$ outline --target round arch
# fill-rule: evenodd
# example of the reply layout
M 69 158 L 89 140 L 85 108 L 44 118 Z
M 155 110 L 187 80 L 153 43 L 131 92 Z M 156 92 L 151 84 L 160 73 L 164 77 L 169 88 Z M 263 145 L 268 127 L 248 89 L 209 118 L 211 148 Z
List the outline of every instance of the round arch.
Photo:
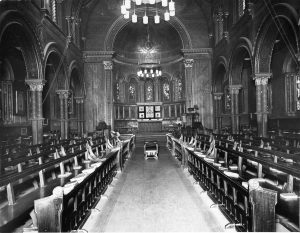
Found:
M 216 60 L 214 67 L 215 67 L 214 71 L 213 80 L 213 91 L 216 92 L 222 92 L 222 84 L 227 77 L 228 69 L 228 62 L 227 60 L 223 55 Z
M 75 76 L 76 74 L 77 84 L 79 87 L 79 88 L 75 94 L 76 97 L 84 97 L 86 93 L 85 94 L 84 85 L 85 87 L 84 81 L 82 77 L 82 73 L 80 72 L 81 70 L 77 61 L 75 60 L 74 60 L 70 63 L 68 71 L 68 82 L 67 80 L 68 85 L 68 89 L 70 89 L 71 80 L 74 76 L 75 73 Z
M 254 70 L 253 67 L 253 58 L 252 56 L 253 52 L 253 48 L 251 42 L 246 38 L 240 38 L 238 43 L 234 48 L 232 51 L 229 62 L 228 73 L 230 80 L 229 79 L 230 84 L 240 84 L 241 80 L 239 80 L 241 77 L 241 73 L 246 61 L 250 63 L 251 68 L 251 72 L 252 74 Z
M 104 50 L 107 51 L 112 51 L 113 49 L 113 45 L 116 37 L 120 30 L 124 27 L 129 23 L 132 21 L 128 20 L 125 20 L 123 16 L 119 16 L 112 25 L 109 29 L 104 42 Z M 182 41 L 183 50 L 184 49 L 191 49 L 192 47 L 192 43 L 191 38 L 187 30 L 183 24 L 178 18 L 174 16 L 173 18 L 172 16 L 169 22 L 171 26 L 175 28 L 175 29 L 178 33 Z
M 2 43 L 2 39 L 5 33 L 10 27 L 15 26 L 20 28 L 21 32 L 23 32 L 22 37 L 21 43 L 23 47 L 22 52 L 24 56 L 25 63 L 27 75 L 27 79 L 43 79 L 43 71 L 42 60 L 40 55 L 42 54 L 41 45 L 39 41 L 36 33 L 32 24 L 21 12 L 13 10 L 9 10 L 1 14 L 0 21 L 0 44 Z M 18 32 L 20 30 L 15 30 Z
M 271 62 L 272 54 L 277 35 L 278 30 L 274 22 L 274 20 L 271 15 L 267 15 L 262 22 L 256 37 L 255 43 L 254 60 L 255 61 L 254 68 L 255 73 L 271 73 Z M 273 17 L 278 21 L 287 23 L 291 28 L 293 32 L 295 45 L 296 51 L 297 53 L 299 50 L 299 41 L 297 33 L 297 12 L 288 4 L 284 4 L 280 3 L 273 6 L 275 11 L 277 15 Z
M 43 71 L 44 77 L 46 77 L 46 66 L 50 56 L 54 54 L 54 55 L 58 57 L 59 59 L 60 60 L 58 65 L 62 62 L 61 66 L 60 71 L 62 71 L 63 72 L 62 79 L 58 80 L 59 85 L 58 87 L 59 89 L 68 90 L 69 85 L 68 82 L 69 81 L 68 78 L 70 76 L 67 76 L 68 72 L 67 71 L 67 63 L 65 58 L 63 58 L 63 61 L 61 61 L 63 55 L 55 42 L 50 42 L 45 46 L 44 57 L 45 57 L 44 62 L 44 67 L 45 67 Z

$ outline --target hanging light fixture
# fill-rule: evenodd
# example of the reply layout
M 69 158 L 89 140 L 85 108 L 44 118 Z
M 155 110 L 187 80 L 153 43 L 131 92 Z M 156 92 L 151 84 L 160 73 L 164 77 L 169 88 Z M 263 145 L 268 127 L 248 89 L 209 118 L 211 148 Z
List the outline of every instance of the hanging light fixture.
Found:
M 143 50 L 140 52 L 145 56 L 140 56 L 139 58 L 138 65 L 137 76 L 142 79 L 143 78 L 158 78 L 162 76 L 162 71 L 160 63 L 160 61 L 156 59 L 153 59 L 153 55 L 155 50 L 153 47 L 153 43 L 151 42 L 150 35 L 150 26 L 148 23 L 147 28 L 147 39 L 145 42 Z M 150 60 L 149 58 L 150 55 Z
M 147 17 L 146 12 L 145 10 L 145 15 L 143 17 L 143 24 L 148 24 L 148 15 Z
M 140 78 L 158 78 L 162 76 L 162 73 L 161 66 L 158 65 L 160 64 L 154 64 L 147 63 L 149 64 L 140 64 L 140 66 L 137 72 L 137 76 Z
M 174 0 L 123 0 L 123 4 L 121 6 L 121 12 L 124 16 L 125 19 L 129 19 L 131 14 L 131 19 L 132 23 L 137 23 L 139 15 L 137 13 L 136 8 L 140 8 L 142 4 L 144 4 L 146 9 L 148 5 L 150 9 L 153 8 L 154 3 L 156 6 L 156 13 L 154 16 L 154 21 L 155 25 L 160 23 L 160 18 L 163 17 L 165 21 L 169 21 L 171 17 L 175 16 L 175 4 Z M 147 15 L 147 11 L 145 10 L 145 13 L 142 17 L 143 24 L 148 24 L 149 22 L 149 15 Z M 164 12 L 162 17 L 159 14 L 159 12 Z M 158 11 L 158 6 L 163 9 Z M 134 5 L 134 9 L 132 11 L 132 5 Z

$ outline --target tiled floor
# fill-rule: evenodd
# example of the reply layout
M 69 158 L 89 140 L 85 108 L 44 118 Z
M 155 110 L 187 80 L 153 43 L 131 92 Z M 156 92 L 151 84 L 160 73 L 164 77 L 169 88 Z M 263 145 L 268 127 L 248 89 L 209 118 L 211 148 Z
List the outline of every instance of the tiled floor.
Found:
M 124 232 L 128 231 L 133 232 L 160 232 L 223 231 L 224 225 L 220 225 L 212 210 L 208 206 L 205 199 L 199 195 L 189 180 L 176 160 L 170 154 L 166 147 L 160 142 L 159 160 L 144 160 L 142 144 L 138 143 L 136 149 L 132 158 L 127 161 L 127 165 L 125 169 L 120 175 L 117 181 L 113 181 L 113 187 L 108 190 L 108 199 L 102 198 L 97 207 L 83 228 L 89 232 Z

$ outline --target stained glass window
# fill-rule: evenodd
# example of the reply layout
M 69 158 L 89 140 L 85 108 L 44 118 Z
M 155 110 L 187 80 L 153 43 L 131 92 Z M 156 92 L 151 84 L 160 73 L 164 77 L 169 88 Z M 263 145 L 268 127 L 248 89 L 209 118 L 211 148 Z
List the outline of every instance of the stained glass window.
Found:
M 153 89 L 153 85 L 152 81 L 148 80 L 145 84 L 145 97 L 146 101 L 153 101 L 154 97 L 153 99 L 154 96 L 153 91 L 154 93 Z
M 165 82 L 163 84 L 163 100 L 165 101 L 169 101 L 170 99 L 170 87 L 169 83 Z
M 115 87 L 115 95 L 116 101 L 119 101 L 120 99 L 120 86 L 118 82 Z
M 135 101 L 136 99 L 136 87 L 134 83 L 130 83 L 129 88 L 128 92 L 129 90 L 129 101 Z
M 182 100 L 183 94 L 183 84 L 181 79 L 179 77 L 176 81 L 175 86 L 175 99 L 176 101 L 181 100 Z
M 298 74 L 296 77 L 296 104 L 297 102 L 296 107 L 297 111 L 300 111 L 300 77 Z

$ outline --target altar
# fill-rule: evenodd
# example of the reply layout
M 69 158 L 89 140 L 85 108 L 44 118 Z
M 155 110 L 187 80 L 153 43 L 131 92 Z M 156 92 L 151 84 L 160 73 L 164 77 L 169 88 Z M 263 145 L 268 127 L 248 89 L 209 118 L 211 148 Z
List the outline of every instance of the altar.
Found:
M 141 132 L 158 132 L 162 131 L 162 121 L 141 121 L 139 122 L 138 123 L 138 131 Z

